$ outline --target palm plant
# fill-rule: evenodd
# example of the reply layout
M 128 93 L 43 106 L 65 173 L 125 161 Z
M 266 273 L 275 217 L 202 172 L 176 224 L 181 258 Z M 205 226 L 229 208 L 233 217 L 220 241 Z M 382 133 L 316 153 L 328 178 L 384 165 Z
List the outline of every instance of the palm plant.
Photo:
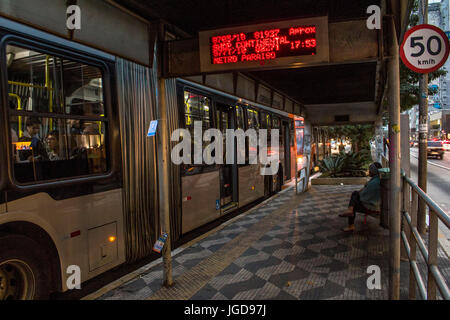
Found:
M 344 166 L 344 162 L 345 158 L 340 155 L 333 155 L 322 160 L 319 164 L 320 171 L 321 171 L 323 176 L 335 177 L 339 176 L 338 175 L 342 170 L 343 164 Z
M 342 151 L 337 155 L 334 155 L 326 158 L 319 163 L 319 167 L 323 177 L 363 177 L 367 175 L 368 166 L 371 162 L 371 156 L 369 150 L 364 149 L 359 152 L 352 152 L 346 153 Z

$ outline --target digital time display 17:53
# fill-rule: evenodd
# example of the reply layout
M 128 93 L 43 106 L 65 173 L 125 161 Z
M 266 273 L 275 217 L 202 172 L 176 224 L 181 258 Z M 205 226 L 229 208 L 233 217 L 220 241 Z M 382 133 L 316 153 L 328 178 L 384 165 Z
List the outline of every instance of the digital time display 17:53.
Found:
M 221 35 L 210 37 L 210 49 L 211 63 L 216 65 L 219 64 L 231 64 L 241 62 L 259 61 L 272 60 L 277 58 L 297 56 L 315 55 L 317 46 L 316 33 L 316 25 L 306 25 L 302 26 L 261 30 L 252 32 Z

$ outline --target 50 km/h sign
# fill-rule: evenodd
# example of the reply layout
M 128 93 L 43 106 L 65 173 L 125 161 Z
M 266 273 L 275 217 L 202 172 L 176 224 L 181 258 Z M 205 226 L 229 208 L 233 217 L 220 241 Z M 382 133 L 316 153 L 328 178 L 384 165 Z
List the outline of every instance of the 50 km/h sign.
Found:
M 411 28 L 405 35 L 404 40 L 401 46 L 400 51 L 401 58 L 404 64 L 410 69 L 418 73 L 429 73 L 438 70 L 446 61 L 449 55 L 449 41 L 445 33 L 440 29 L 434 26 L 426 24 L 422 24 Z

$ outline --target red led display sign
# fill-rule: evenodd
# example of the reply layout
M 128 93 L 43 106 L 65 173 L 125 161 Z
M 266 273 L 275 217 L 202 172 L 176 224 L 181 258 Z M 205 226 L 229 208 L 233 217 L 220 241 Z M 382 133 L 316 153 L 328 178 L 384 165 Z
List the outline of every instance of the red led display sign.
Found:
M 234 27 L 199 32 L 200 66 L 202 72 L 211 72 L 252 69 L 287 67 L 296 67 L 310 65 L 315 65 L 329 61 L 328 28 L 328 17 L 316 17 L 276 22 L 263 24 Z
M 308 55 L 315 55 L 317 50 L 316 25 L 308 25 L 306 26 L 299 26 L 283 28 L 259 30 L 252 32 L 233 34 L 229 34 L 214 36 L 210 38 L 210 52 L 212 64 L 222 64 L 252 61 L 261 61 L 285 57 Z

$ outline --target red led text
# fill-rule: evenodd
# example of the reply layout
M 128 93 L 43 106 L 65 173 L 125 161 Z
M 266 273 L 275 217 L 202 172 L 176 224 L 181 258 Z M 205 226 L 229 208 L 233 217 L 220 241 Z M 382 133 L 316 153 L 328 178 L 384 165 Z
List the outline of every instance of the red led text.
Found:
M 300 26 L 280 29 L 270 29 L 245 33 L 241 33 L 222 35 L 211 37 L 211 58 L 213 64 L 222 64 L 253 61 L 262 61 L 285 57 L 305 55 L 315 55 L 317 46 L 316 33 L 316 26 Z

